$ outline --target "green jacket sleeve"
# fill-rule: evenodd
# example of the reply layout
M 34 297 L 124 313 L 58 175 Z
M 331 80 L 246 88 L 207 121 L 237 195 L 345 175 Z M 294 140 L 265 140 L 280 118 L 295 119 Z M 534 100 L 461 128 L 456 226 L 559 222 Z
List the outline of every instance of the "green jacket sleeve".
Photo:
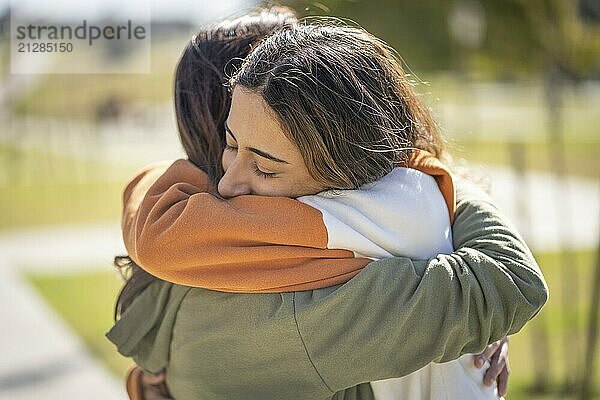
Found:
M 414 261 L 399 257 L 373 262 L 348 283 L 339 287 L 310 292 L 296 292 L 294 298 L 297 325 L 308 356 L 325 384 L 333 392 L 364 382 L 407 375 L 431 362 L 446 362 L 457 358 L 463 354 L 480 352 L 488 343 L 517 332 L 538 312 L 547 299 L 547 287 L 540 270 L 529 250 L 514 228 L 483 193 L 478 193 L 462 184 L 453 228 L 453 238 L 456 251 L 448 255 L 441 255 L 427 261 Z

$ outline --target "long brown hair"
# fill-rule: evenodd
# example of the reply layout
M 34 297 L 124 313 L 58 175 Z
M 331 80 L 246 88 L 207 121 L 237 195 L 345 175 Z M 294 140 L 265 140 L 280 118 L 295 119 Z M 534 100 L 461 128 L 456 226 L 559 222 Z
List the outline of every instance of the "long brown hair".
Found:
M 259 94 L 278 117 L 288 139 L 298 146 L 311 176 L 326 187 L 334 189 L 353 189 L 377 180 L 391 171 L 395 165 L 405 165 L 411 152 L 416 148 L 427 150 L 437 157 L 442 156 L 443 144 L 438 129 L 428 109 L 419 101 L 403 71 L 401 62 L 386 44 L 361 28 L 334 25 L 325 19 L 325 24 L 299 24 L 281 29 L 266 39 L 252 51 L 230 83 Z
M 267 9 L 260 9 L 235 19 L 228 19 L 201 29 L 187 44 L 178 63 L 175 74 L 174 92 L 175 108 L 179 137 L 189 160 L 207 173 L 212 181 L 216 184 L 223 174 L 221 158 L 225 142 L 224 133 L 224 124 L 230 108 L 231 96 L 225 84 L 230 76 L 241 64 L 250 51 L 253 45 L 278 29 L 298 23 L 295 12 L 286 7 L 274 7 Z M 147 273 L 127 256 L 116 256 L 113 263 L 126 281 L 118 296 L 114 312 L 115 320 L 122 315 L 138 294 L 150 284 L 158 279 Z

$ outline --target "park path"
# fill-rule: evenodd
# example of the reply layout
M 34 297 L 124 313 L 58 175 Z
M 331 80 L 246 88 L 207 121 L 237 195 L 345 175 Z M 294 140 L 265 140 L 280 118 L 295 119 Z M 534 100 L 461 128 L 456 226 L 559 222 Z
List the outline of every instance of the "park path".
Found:
M 110 259 L 120 244 L 118 233 L 118 223 L 108 225 L 80 226 L 0 233 L 0 318 L 3 327 L 0 331 L 0 400 L 66 399 L 109 400 L 123 400 L 127 398 L 121 382 L 100 365 L 77 335 L 23 278 L 27 266 L 42 266 L 47 272 L 65 273 L 71 270 L 80 270 L 87 265 L 110 265 Z
M 100 224 L 78 225 L 6 231 L 0 233 L 0 320 L 4 321 L 0 334 L 0 399 L 22 400 L 45 399 L 126 399 L 121 382 L 106 371 L 89 353 L 78 337 L 23 279 L 26 270 L 56 274 L 80 271 L 90 265 L 110 267 L 113 255 L 124 254 L 118 221 Z M 500 206 L 515 222 L 535 251 L 554 249 L 563 241 L 575 248 L 595 248 L 600 234 L 600 182 L 574 178 L 561 181 L 545 173 L 530 173 L 520 182 L 511 171 L 504 169 L 485 170 L 493 183 L 492 194 Z M 529 225 L 518 219 L 519 207 L 524 207 Z M 554 201 L 561 196 L 567 205 L 559 209 Z M 523 182 L 527 182 L 527 190 L 523 191 Z M 521 206 L 517 199 L 525 200 Z M 577 229 L 564 229 L 571 226 Z

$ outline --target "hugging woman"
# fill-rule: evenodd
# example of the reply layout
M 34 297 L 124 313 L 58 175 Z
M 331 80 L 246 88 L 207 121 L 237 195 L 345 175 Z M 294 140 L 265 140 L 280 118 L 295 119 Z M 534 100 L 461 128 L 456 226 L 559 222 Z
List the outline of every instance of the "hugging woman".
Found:
M 442 143 L 427 109 L 419 103 L 394 56 L 384 44 L 360 29 L 335 26 L 294 24 L 282 28 L 257 46 L 232 78 L 233 99 L 228 116 L 211 107 L 212 95 L 205 103 L 181 100 L 209 95 L 179 79 L 208 70 L 186 63 L 187 49 L 179 65 L 176 82 L 176 109 L 184 146 L 195 148 L 200 157 L 147 167 L 134 177 L 124 192 L 123 236 L 130 256 L 142 269 L 166 281 L 155 280 L 133 298 L 123 299 L 119 320 L 108 335 L 122 354 L 132 357 L 146 372 L 165 372 L 170 395 L 178 399 L 337 399 L 442 398 L 452 388 L 443 378 L 457 376 L 476 381 L 459 361 L 462 355 L 480 351 L 492 342 L 517 331 L 538 312 L 548 296 L 545 282 L 525 243 L 486 197 L 463 181 L 456 184 L 442 163 Z M 214 30 L 225 43 L 237 26 L 226 23 Z M 191 43 L 191 52 L 203 51 L 197 36 Z M 462 393 L 467 398 L 477 398 L 475 392 Z M 250 31 L 238 28 L 238 37 Z

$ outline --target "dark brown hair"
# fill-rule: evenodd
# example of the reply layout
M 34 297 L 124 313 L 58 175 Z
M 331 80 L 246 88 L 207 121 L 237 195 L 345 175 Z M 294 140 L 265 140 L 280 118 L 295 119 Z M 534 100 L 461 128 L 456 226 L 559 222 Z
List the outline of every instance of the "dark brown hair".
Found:
M 221 158 L 225 142 L 224 133 L 224 124 L 230 108 L 231 96 L 225 84 L 230 76 L 240 65 L 255 43 L 283 27 L 298 23 L 296 15 L 291 9 L 284 7 L 274 7 L 267 9 L 260 9 L 238 18 L 228 19 L 202 29 L 192 38 L 185 48 L 176 68 L 174 90 L 175 109 L 180 140 L 189 160 L 207 173 L 212 181 L 216 184 L 223 174 Z M 154 281 L 159 279 L 147 273 L 126 256 L 116 256 L 114 264 L 126 281 L 117 299 L 114 314 L 115 320 L 122 315 L 138 294 Z
M 231 96 L 225 84 L 229 76 L 240 67 L 243 60 L 257 42 L 278 29 L 299 22 L 292 10 L 284 7 L 275 7 L 270 9 L 262 9 L 235 19 L 226 20 L 201 30 L 195 35 L 186 47 L 176 69 L 174 90 L 175 108 L 180 140 L 190 160 L 209 175 L 214 182 L 218 181 L 223 174 L 221 163 L 221 157 L 225 142 L 224 124 L 230 108 Z
M 443 144 L 438 129 L 427 108 L 419 101 L 403 71 L 401 62 L 392 49 L 379 39 L 360 28 L 332 25 L 327 19 L 324 24 L 299 24 L 281 29 L 259 44 L 246 59 L 238 73 L 229 81 L 232 87 L 237 85 L 260 95 L 277 116 L 288 139 L 297 145 L 311 176 L 326 187 L 336 189 L 355 189 L 366 183 L 375 181 L 390 172 L 395 165 L 406 165 L 410 152 L 417 148 L 427 150 L 437 157 L 442 156 Z

